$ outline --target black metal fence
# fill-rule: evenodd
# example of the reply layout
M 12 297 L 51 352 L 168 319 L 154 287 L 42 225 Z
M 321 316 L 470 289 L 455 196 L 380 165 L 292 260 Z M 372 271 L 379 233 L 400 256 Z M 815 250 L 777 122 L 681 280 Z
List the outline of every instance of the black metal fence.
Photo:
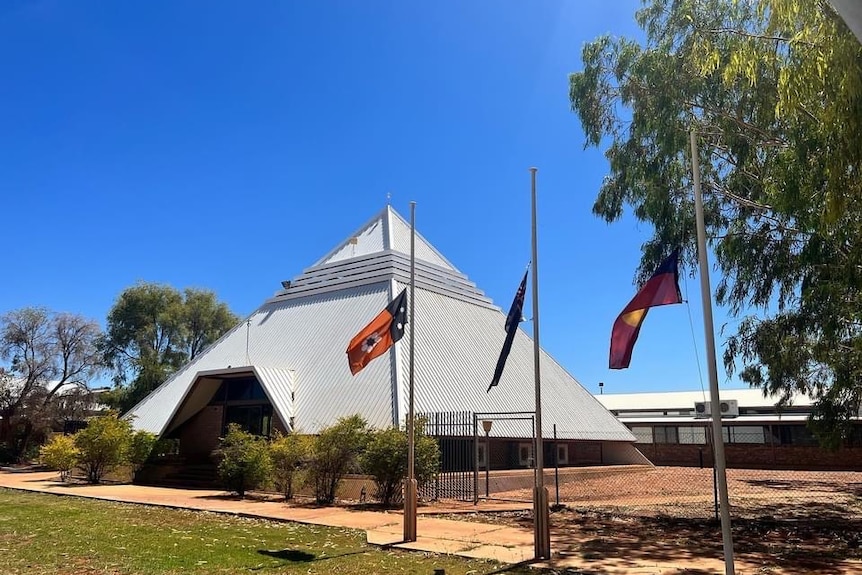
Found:
M 559 464 L 555 425 L 553 438 L 545 438 L 544 481 L 552 502 L 575 508 L 609 511 L 624 515 L 659 515 L 675 517 L 714 517 L 717 513 L 716 486 L 710 445 L 678 444 L 677 450 L 685 448 L 688 458 L 680 465 L 606 465 L 601 458 L 580 457 L 575 464 L 574 453 L 596 445 L 568 445 L 567 461 Z M 531 456 L 526 461 L 521 451 L 525 449 L 531 454 L 533 415 L 529 413 L 474 413 L 465 411 L 424 414 L 425 434 L 436 439 L 441 452 L 441 472 L 433 482 L 420 487 L 420 497 L 429 500 L 446 499 L 473 502 L 484 498 L 530 502 L 535 479 Z M 745 469 L 728 467 L 727 480 L 731 508 L 736 516 L 808 517 L 803 510 L 822 515 L 826 513 L 862 519 L 862 471 L 795 471 L 756 466 L 749 463 Z M 731 431 L 727 448 L 731 450 L 749 436 L 741 429 Z M 504 440 L 490 454 L 484 424 L 495 430 L 492 436 Z M 637 444 L 646 456 L 654 455 L 649 449 L 671 444 Z M 749 445 L 745 451 L 750 458 L 761 457 L 757 445 Z M 508 461 L 513 455 L 516 465 Z M 496 463 L 489 461 L 493 454 Z
M 435 481 L 420 487 L 419 494 L 423 499 L 451 499 L 463 501 L 474 501 L 474 470 L 475 464 L 474 417 L 471 412 L 443 412 L 418 415 L 425 421 L 425 434 L 436 439 L 441 453 L 441 469 Z

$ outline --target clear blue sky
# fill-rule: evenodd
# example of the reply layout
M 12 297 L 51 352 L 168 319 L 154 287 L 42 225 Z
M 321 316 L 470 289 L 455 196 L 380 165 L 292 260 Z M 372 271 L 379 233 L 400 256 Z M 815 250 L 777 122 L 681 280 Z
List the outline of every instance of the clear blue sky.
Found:
M 580 47 L 602 33 L 635 36 L 637 0 L 445 1 L 420 3 L 391 1 L 125 2 L 6 0 L 0 4 L 0 193 L 3 210 L 4 281 L 0 282 L 0 312 L 33 305 L 82 314 L 102 322 L 119 292 L 139 280 L 211 289 L 239 315 L 248 315 L 287 280 L 298 275 L 384 206 L 390 191 L 394 208 L 409 218 L 409 200 L 416 200 L 418 230 L 501 307 L 507 310 L 530 253 L 529 166 L 538 166 L 541 342 L 551 354 L 592 392 L 604 381 L 606 393 L 701 388 L 697 353 L 706 383 L 698 279 L 688 278 L 681 285 L 691 304 L 653 309 L 645 323 L 629 370 L 607 369 L 609 332 L 614 319 L 634 293 L 633 276 L 649 229 L 630 218 L 609 226 L 591 215 L 591 206 L 608 166 L 600 150 L 583 150 L 584 135 L 568 101 L 568 74 L 581 68 Z M 716 331 L 724 320 L 718 310 Z

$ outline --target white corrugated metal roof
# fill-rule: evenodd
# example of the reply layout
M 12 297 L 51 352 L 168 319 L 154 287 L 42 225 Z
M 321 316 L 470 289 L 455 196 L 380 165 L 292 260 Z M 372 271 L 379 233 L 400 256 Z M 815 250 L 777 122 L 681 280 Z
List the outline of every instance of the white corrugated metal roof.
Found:
M 695 402 L 710 401 L 709 390 L 699 391 L 651 392 L 619 394 L 602 394 L 594 397 L 609 410 L 614 411 L 636 410 L 641 411 L 664 410 L 689 410 L 694 408 Z M 772 408 L 779 402 L 779 397 L 764 397 L 763 390 L 756 389 L 723 389 L 718 392 L 721 401 L 736 399 L 740 408 Z M 814 401 L 805 394 L 795 394 L 790 404 L 795 407 L 809 407 Z
M 758 425 L 776 423 L 805 423 L 808 419 L 808 415 L 798 414 L 785 414 L 767 415 L 759 415 L 732 417 L 722 417 L 723 426 L 737 426 Z M 623 422 L 630 425 L 680 425 L 708 427 L 712 424 L 711 418 L 688 416 L 669 416 L 665 417 L 638 417 L 622 418 Z
M 862 4 L 857 0 L 830 0 L 836 10 L 860 42 L 862 42 Z
M 352 258 L 387 250 L 393 250 L 409 254 L 411 231 L 409 223 L 405 220 L 390 206 L 386 206 L 382 211 L 374 216 L 353 234 L 317 262 L 314 267 L 324 264 L 336 262 Z M 416 260 L 429 262 L 453 271 L 457 271 L 455 267 L 426 240 L 417 231 L 415 243 Z
M 375 428 L 404 422 L 409 370 L 409 333 L 387 354 L 375 360 L 354 378 L 349 371 L 345 353 L 348 341 L 377 314 L 409 282 L 409 226 L 389 206 L 353 235 L 358 242 L 345 241 L 317 264 L 309 268 L 206 351 L 131 410 L 136 427 L 161 433 L 200 372 L 252 365 L 281 417 L 293 417 L 296 429 L 313 434 L 341 417 L 359 413 Z M 505 313 L 420 237 L 424 256 L 416 262 L 415 412 L 454 411 L 491 412 L 530 411 L 534 408 L 533 358 L 532 340 L 522 330 L 517 333 L 500 385 L 486 393 L 504 338 Z M 559 438 L 620 441 L 634 441 L 634 435 L 544 351 L 541 356 L 544 437 L 552 437 L 555 423 Z M 501 434 L 510 426 L 501 423 L 496 428 Z

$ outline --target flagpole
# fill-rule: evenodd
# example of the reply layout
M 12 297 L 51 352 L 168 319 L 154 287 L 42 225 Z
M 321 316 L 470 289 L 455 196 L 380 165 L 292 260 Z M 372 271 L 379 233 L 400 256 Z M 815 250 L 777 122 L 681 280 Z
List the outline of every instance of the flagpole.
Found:
M 535 457 L 535 484 L 533 496 L 534 530 L 534 550 L 536 559 L 547 559 L 551 557 L 550 543 L 548 493 L 544 486 L 543 448 L 541 399 L 540 356 L 539 327 L 537 235 L 536 212 L 537 212 L 536 181 L 537 168 L 531 166 L 532 242 L 532 304 L 533 326 L 535 399 L 535 428 L 536 432 L 535 441 L 536 450 Z
M 410 262 L 410 294 L 409 298 L 410 314 L 409 320 L 410 332 L 410 340 L 407 427 L 408 441 L 408 466 L 404 497 L 404 542 L 417 541 L 417 483 L 415 477 L 414 390 L 414 357 L 415 335 L 415 213 L 416 201 L 410 201 L 411 221 Z
M 726 575 L 734 575 L 734 557 L 727 485 L 725 457 L 718 384 L 714 332 L 708 262 L 706 248 L 706 238 L 703 202 L 701 189 L 699 159 L 696 132 L 693 128 L 690 133 L 697 229 L 698 254 L 706 347 L 708 364 L 714 453 L 716 477 L 719 495 L 721 524 Z

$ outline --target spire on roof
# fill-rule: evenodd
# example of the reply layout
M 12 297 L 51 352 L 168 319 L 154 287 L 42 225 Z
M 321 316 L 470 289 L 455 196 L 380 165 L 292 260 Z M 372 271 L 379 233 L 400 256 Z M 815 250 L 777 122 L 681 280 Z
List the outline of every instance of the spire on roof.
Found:
M 390 250 L 410 255 L 410 224 L 387 203 L 386 207 L 378 213 L 321 259 L 314 264 L 315 266 L 333 263 L 355 257 L 364 256 Z M 416 241 L 416 258 L 453 271 L 458 271 L 448 260 L 417 232 Z

